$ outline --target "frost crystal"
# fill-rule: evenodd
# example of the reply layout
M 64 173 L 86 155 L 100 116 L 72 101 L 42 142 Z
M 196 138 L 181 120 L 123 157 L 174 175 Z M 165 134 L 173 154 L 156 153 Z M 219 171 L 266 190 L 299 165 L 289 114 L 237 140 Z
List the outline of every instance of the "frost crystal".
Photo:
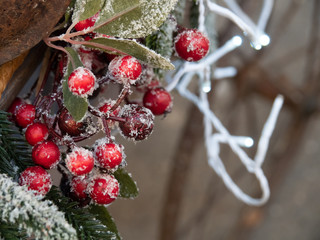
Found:
M 140 0 L 137 6 L 139 7 L 134 9 L 128 13 L 123 15 L 106 26 L 97 30 L 102 33 L 106 31 L 107 34 L 119 37 L 128 38 L 138 38 L 146 36 L 157 30 L 161 23 L 165 20 L 167 16 L 174 7 L 177 1 L 178 0 Z M 111 4 L 107 4 L 107 10 L 103 9 L 106 13 L 105 15 L 111 16 L 116 14 L 116 12 L 113 12 L 111 8 Z M 116 6 L 120 4 L 116 0 L 112 4 L 114 9 L 116 9 L 115 5 Z
M 35 196 L 33 193 L 28 191 L 26 186 L 20 186 L 5 175 L 0 173 L 0 210 L 1 220 L 7 223 L 19 224 L 18 225 L 20 229 L 25 229 L 28 235 L 32 236 L 36 239 L 77 239 L 75 230 L 66 220 L 63 213 L 59 211 L 57 207 L 50 201 L 41 201 L 39 197 Z

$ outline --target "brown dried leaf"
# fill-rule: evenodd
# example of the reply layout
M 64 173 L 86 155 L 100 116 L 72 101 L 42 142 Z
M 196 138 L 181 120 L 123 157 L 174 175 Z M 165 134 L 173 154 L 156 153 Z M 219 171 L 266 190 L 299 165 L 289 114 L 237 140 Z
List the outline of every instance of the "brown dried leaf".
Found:
M 0 97 L 1 99 L 1 95 L 9 81 L 14 73 L 17 69 L 23 62 L 28 53 L 28 51 L 26 51 L 18 57 L 0 66 Z

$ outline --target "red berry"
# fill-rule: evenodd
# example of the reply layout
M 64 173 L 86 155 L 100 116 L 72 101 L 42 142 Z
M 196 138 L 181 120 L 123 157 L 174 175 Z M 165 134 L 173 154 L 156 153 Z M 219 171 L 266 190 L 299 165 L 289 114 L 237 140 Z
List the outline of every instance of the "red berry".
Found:
M 36 111 L 34 106 L 30 104 L 23 103 L 15 112 L 15 117 L 16 123 L 20 126 L 24 128 L 28 126 L 30 124 L 35 120 L 35 117 Z
M 144 107 L 134 104 L 130 104 L 124 106 L 119 114 L 122 117 L 126 119 L 126 121 L 124 122 L 120 122 L 119 124 L 122 134 L 130 139 L 135 140 L 142 140 L 146 138 L 152 133 L 154 116 L 150 110 Z
M 93 27 L 99 15 L 99 12 L 97 13 L 93 16 L 87 19 L 80 21 L 75 25 L 75 29 L 78 31 L 81 31 L 90 27 Z
M 207 37 L 202 33 L 196 29 L 190 29 L 184 31 L 177 36 L 175 40 L 175 49 L 178 55 L 183 59 L 187 61 L 193 62 L 194 61 L 198 61 L 204 57 L 205 57 L 208 52 L 209 48 L 209 41 Z
M 60 159 L 60 152 L 58 147 L 54 142 L 50 141 L 45 141 L 43 142 L 38 144 L 33 147 L 32 152 L 32 158 L 35 163 L 45 168 L 49 169 L 55 167 L 58 163 Z
M 77 147 L 72 150 L 72 152 L 67 155 L 66 160 L 66 165 L 70 172 L 74 175 L 83 175 L 89 173 L 93 169 L 94 165 L 94 160 L 92 152 L 83 148 L 79 147 Z
M 76 176 L 78 177 L 73 177 L 70 184 L 71 188 L 71 191 L 75 193 L 77 197 L 81 199 L 85 199 L 88 196 L 86 192 L 87 187 L 88 183 L 87 179 L 83 176 Z
M 170 93 L 165 90 L 165 89 L 161 87 L 157 87 L 149 90 L 146 92 L 143 98 L 143 105 L 149 109 L 151 110 L 154 115 L 161 115 L 165 113 L 171 112 L 172 105 L 172 101 Z
M 110 63 L 108 68 L 110 73 L 114 80 L 121 84 L 125 84 L 127 83 L 134 84 L 135 82 L 139 77 L 141 75 L 142 69 L 141 65 L 137 59 L 131 56 L 118 56 L 113 59 Z
M 88 69 L 81 67 L 79 67 L 73 71 L 70 75 L 68 79 L 68 84 L 70 91 L 76 95 L 84 97 L 93 93 L 94 88 L 96 79 L 93 73 Z
M 96 203 L 101 204 L 108 204 L 114 201 L 117 197 L 119 193 L 119 186 L 118 182 L 113 176 L 104 174 L 106 175 L 101 175 L 96 177 L 89 183 L 88 187 L 88 191 L 90 196 Z
M 41 123 L 34 123 L 28 126 L 26 131 L 25 134 L 26 139 L 30 145 L 34 145 L 45 140 L 48 136 L 48 130 L 45 124 Z
M 155 88 L 160 86 L 160 84 L 158 80 L 156 79 L 152 79 L 151 81 L 147 86 L 148 90 L 149 89 Z
M 16 110 L 19 108 L 20 108 L 21 105 L 24 104 L 23 100 L 20 98 L 15 98 L 13 102 L 11 104 L 7 110 L 7 112 L 13 114 L 11 115 L 15 115 L 16 114 Z
M 106 101 L 100 108 L 99 106 L 99 111 L 103 113 L 107 113 L 115 103 L 115 101 L 110 100 Z M 117 108 L 108 114 L 111 116 L 117 116 L 119 114 L 120 108 L 121 107 L 117 107 Z
M 117 102 L 115 101 L 110 99 L 103 103 L 103 104 L 100 108 L 99 106 L 99 111 L 103 113 L 108 113 L 109 115 L 107 116 L 118 116 L 119 112 L 120 112 L 120 108 L 119 106 L 114 110 L 111 112 L 108 111 L 112 108 L 111 107 Z M 109 127 L 113 127 L 114 126 L 116 122 L 112 120 L 108 120 L 107 122 L 108 122 Z
M 58 123 L 60 129 L 64 134 L 66 133 L 72 136 L 79 136 L 80 134 L 85 132 L 85 128 L 86 128 L 85 124 L 82 122 L 76 122 L 66 108 L 63 108 L 59 114 Z
M 117 144 L 111 143 L 102 142 L 98 143 L 95 149 L 95 156 L 99 164 L 102 168 L 111 169 L 113 169 L 120 165 L 122 161 L 122 147 L 121 147 Z
M 31 166 L 33 167 L 29 167 L 23 171 L 20 175 L 19 179 L 19 183 L 22 187 L 22 185 L 26 185 L 28 186 L 28 190 L 34 190 L 36 195 L 45 195 L 50 189 L 52 185 L 52 181 L 49 173 L 46 172 L 42 167 L 38 166 Z

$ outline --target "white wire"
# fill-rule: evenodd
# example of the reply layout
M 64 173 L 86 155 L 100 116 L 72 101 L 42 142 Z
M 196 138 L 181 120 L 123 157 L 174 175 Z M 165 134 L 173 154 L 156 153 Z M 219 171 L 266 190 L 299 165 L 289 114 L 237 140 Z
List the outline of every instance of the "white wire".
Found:
M 274 0 L 264 0 L 263 6 L 258 22 L 257 27 L 263 31 L 265 31 L 266 27 L 267 24 L 271 14 L 274 3 Z
M 274 128 L 278 116 L 283 103 L 283 98 L 280 94 L 275 100 L 271 112 L 264 126 L 259 142 L 255 160 L 250 159 L 246 153 L 239 147 L 244 144 L 242 140 L 234 136 L 231 136 L 227 130 L 210 109 L 206 93 L 200 91 L 200 98 L 199 98 L 188 90 L 187 87 L 192 78 L 195 73 L 190 73 L 185 76 L 177 87 L 177 89 L 181 95 L 187 98 L 194 103 L 205 116 L 205 134 L 206 146 L 209 159 L 208 163 L 222 179 L 229 190 L 239 199 L 250 205 L 259 206 L 265 203 L 269 199 L 270 193 L 268 182 L 261 168 L 261 166 L 265 158 L 265 154 L 268 148 L 270 138 Z M 226 170 L 222 161 L 219 155 L 220 150 L 219 143 L 227 143 L 233 151 L 240 159 L 248 171 L 254 174 L 258 180 L 262 191 L 262 195 L 261 198 L 256 199 L 243 192 L 234 182 Z M 215 134 L 211 136 L 212 132 L 211 123 L 215 127 L 219 134 Z
M 242 44 L 242 40 L 240 36 L 235 36 L 218 49 L 211 53 L 202 60 L 196 63 L 185 62 L 181 64 L 179 62 L 175 64 L 178 70 L 172 76 L 168 76 L 169 82 L 166 88 L 168 92 L 176 88 L 180 94 L 191 101 L 197 106 L 204 116 L 204 122 L 205 126 L 204 133 L 209 165 L 221 178 L 227 187 L 237 198 L 250 205 L 260 206 L 268 200 L 270 195 L 270 191 L 268 182 L 261 167 L 264 161 L 269 144 L 270 139 L 283 103 L 283 97 L 279 95 L 275 100 L 270 113 L 263 128 L 258 144 L 257 151 L 253 161 L 241 147 L 252 147 L 253 141 L 250 137 L 244 136 L 232 136 L 210 109 L 206 93 L 211 89 L 210 75 L 211 77 L 211 66 L 222 57 Z M 206 8 L 211 11 L 227 18 L 234 22 L 240 29 L 245 32 L 251 41 L 253 46 L 258 49 L 269 44 L 270 39 L 264 32 L 267 23 L 273 6 L 273 0 L 264 0 L 262 11 L 257 25 L 246 15 L 234 0 L 225 0 L 230 9 L 222 7 L 208 0 L 198 0 L 199 6 L 199 31 L 206 32 L 205 20 Z M 259 198 L 253 198 L 242 191 L 229 175 L 220 157 L 220 144 L 223 143 L 229 145 L 232 150 L 239 158 L 242 164 L 246 167 L 247 171 L 255 175 L 260 185 L 263 195 Z M 231 66 L 226 68 L 217 68 L 214 72 L 215 78 L 221 78 L 235 75 L 237 71 Z M 188 86 L 193 77 L 197 75 L 200 80 L 199 88 L 200 98 L 188 90 Z M 213 134 L 213 125 L 217 132 Z

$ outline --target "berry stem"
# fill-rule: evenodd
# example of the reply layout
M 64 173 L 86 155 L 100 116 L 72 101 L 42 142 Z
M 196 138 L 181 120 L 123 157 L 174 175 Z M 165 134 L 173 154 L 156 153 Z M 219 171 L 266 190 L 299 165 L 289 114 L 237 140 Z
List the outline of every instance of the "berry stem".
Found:
M 124 85 L 124 86 L 116 102 L 111 108 L 109 111 L 111 112 L 115 110 L 121 103 L 126 97 L 129 94 L 130 86 L 131 85 L 128 84 Z
M 54 45 L 53 43 L 52 45 L 50 38 L 47 38 L 43 39 L 46 44 L 50 47 L 61 51 L 67 54 L 68 58 L 69 58 L 74 69 L 75 69 L 75 65 L 76 66 L 72 58 L 72 57 L 69 52 L 62 47 Z M 60 38 L 59 40 L 61 40 Z
M 106 117 L 103 116 L 102 119 L 103 124 L 106 136 L 112 144 L 112 142 L 113 142 L 111 138 L 111 133 L 109 128 L 108 125 Z
M 108 120 L 112 120 L 120 122 L 126 122 L 126 119 L 121 117 L 111 116 L 107 117 Z
M 100 86 L 104 84 L 109 82 L 111 80 L 109 76 L 105 76 L 100 78 L 97 80 L 97 81 L 99 85 Z

